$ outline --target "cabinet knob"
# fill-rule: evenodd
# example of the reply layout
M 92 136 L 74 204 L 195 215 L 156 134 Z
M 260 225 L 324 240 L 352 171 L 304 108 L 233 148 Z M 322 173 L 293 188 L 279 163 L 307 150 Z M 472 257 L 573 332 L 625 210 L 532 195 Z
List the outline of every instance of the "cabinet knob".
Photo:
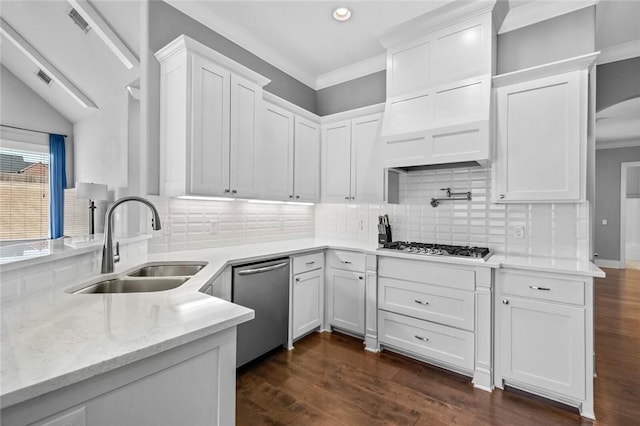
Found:
M 231 191 L 234 195 L 235 194 L 237 193 L 237 189 L 236 191 L 235 189 Z
M 351 198 L 349 196 L 345 196 L 345 200 L 349 200 Z
M 355 197 L 350 197 L 350 200 L 355 200 Z
M 225 193 L 229 193 L 230 191 L 230 189 L 225 189 L 224 191 Z
M 289 195 L 289 198 L 292 199 L 293 199 L 294 196 L 293 195 Z
M 500 199 L 504 199 L 505 197 L 505 195 L 504 194 L 500 194 L 499 197 Z
M 506 305 L 510 304 L 509 303 L 509 300 L 505 299 L 503 299 L 502 303 Z
M 298 277 L 296 278 L 295 279 L 296 282 L 300 282 L 300 278 Z
M 363 276 L 359 276 L 358 279 L 363 280 Z
M 295 198 L 297 199 L 300 199 L 300 196 L 298 195 L 297 194 Z

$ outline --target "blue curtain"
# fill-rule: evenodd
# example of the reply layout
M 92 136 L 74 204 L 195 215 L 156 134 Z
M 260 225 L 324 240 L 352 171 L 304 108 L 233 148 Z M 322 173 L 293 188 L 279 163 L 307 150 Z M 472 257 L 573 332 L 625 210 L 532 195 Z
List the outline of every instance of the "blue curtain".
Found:
M 65 152 L 64 136 L 55 134 L 49 134 L 49 149 L 50 153 L 49 170 L 50 199 L 49 206 L 49 218 L 50 238 L 53 239 L 63 237 L 64 228 L 63 223 L 64 215 L 64 190 L 67 185 L 66 179 Z

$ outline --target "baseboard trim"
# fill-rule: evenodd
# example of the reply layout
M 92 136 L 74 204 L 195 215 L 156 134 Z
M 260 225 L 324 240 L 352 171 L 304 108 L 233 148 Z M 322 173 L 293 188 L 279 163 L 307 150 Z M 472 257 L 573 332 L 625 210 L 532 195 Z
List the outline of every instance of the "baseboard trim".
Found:
M 618 269 L 624 269 L 624 267 L 619 260 L 594 259 L 594 262 L 597 266 L 602 267 Z

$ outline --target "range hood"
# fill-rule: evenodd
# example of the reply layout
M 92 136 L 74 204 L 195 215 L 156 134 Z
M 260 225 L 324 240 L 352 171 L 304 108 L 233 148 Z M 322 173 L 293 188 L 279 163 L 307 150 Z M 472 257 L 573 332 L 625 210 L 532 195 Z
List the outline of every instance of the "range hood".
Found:
M 385 168 L 406 168 L 418 166 L 464 162 L 488 163 L 490 159 L 491 81 L 495 68 L 496 32 L 508 10 L 508 2 L 462 2 L 456 1 L 392 29 L 380 36 L 380 41 L 387 49 L 387 97 L 381 134 L 385 152 Z

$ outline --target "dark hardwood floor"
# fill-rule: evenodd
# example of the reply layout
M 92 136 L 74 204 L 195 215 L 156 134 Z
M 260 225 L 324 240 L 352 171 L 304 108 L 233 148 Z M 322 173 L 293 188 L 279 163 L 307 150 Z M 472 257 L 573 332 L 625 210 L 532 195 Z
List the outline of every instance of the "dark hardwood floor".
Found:
M 364 351 L 360 341 L 338 333 L 314 333 L 297 342 L 293 351 L 279 351 L 237 373 L 237 425 L 285 424 L 300 425 L 362 425 L 385 424 L 418 425 L 610 425 L 640 425 L 640 270 L 606 270 L 607 278 L 596 280 L 596 327 L 597 377 L 595 384 L 595 398 L 596 422 L 581 418 L 574 409 L 517 392 L 496 390 L 492 393 L 474 389 L 469 379 L 389 352 L 375 354 Z

